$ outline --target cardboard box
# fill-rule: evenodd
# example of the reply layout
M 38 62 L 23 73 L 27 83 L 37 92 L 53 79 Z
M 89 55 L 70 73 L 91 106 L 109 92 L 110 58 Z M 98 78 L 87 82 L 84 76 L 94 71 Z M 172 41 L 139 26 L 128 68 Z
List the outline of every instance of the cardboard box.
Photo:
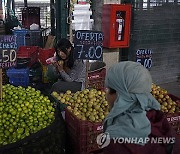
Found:
M 55 36 L 49 35 L 46 42 L 44 49 L 50 49 L 54 47 L 54 44 Z

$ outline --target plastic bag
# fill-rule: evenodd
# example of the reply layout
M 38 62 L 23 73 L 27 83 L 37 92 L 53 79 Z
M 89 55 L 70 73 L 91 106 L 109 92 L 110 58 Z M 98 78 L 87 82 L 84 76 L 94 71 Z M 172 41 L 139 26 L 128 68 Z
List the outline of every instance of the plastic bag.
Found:
M 30 26 L 30 30 L 39 30 L 39 25 L 34 23 L 31 25 Z

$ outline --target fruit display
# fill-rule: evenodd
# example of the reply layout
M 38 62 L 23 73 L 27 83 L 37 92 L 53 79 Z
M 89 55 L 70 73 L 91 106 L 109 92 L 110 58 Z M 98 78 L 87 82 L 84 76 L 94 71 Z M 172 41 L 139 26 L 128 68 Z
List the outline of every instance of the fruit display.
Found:
M 47 127 L 48 126 L 54 121 L 55 117 L 55 109 L 52 102 L 50 102 L 49 98 L 46 96 L 42 95 L 40 91 L 33 88 L 29 86 L 26 88 L 24 88 L 20 86 L 16 87 L 9 84 L 5 85 L 4 84 L 2 88 L 3 90 L 3 98 L 1 102 L 0 100 L 0 147 L 7 144 L 14 143 L 17 141 L 22 139 L 32 134 L 37 132 L 42 129 Z
M 180 112 L 180 104 L 178 104 L 169 97 L 167 90 L 164 89 L 159 86 L 158 86 L 154 84 L 152 84 L 152 86 L 151 93 L 161 105 L 161 110 L 164 112 L 169 114 L 176 113 Z
M 78 91 L 75 93 L 71 93 L 71 91 L 69 90 L 64 94 L 59 94 L 56 92 L 52 92 L 52 96 L 59 100 L 61 103 L 69 105 L 66 107 L 79 119 L 83 120 L 87 120 L 93 122 L 102 122 L 104 118 L 108 115 L 109 111 L 108 103 L 106 100 L 105 96 L 105 92 L 94 89 L 88 90 L 90 89 L 86 89 L 82 91 Z

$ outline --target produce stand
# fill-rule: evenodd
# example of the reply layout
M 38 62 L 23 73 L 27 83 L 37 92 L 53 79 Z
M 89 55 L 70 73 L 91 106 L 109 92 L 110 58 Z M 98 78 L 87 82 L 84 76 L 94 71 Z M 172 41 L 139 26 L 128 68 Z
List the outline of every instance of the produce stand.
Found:
M 74 99 L 74 95 L 69 91 L 63 94 L 51 94 L 48 98 L 50 102 L 54 103 L 55 115 L 55 120 L 48 126 L 30 134 L 18 140 L 14 143 L 4 145 L 0 144 L 0 153 L 5 154 L 15 154 L 22 153 L 26 154 L 33 153 L 37 154 L 41 153 L 54 154 L 58 153 L 59 154 L 66 152 L 79 154 L 94 153 L 101 150 L 99 148 L 96 140 L 98 135 L 103 132 L 103 120 L 108 113 L 107 111 L 108 109 L 107 102 L 103 97 L 106 105 L 101 104 L 97 101 L 93 101 L 94 104 L 88 108 L 86 105 L 90 102 L 85 95 L 89 93 L 88 91 L 93 90 L 97 93 L 102 94 L 105 88 L 104 84 L 106 72 L 105 63 L 99 61 L 91 62 L 87 59 L 88 63 L 88 68 L 86 73 L 87 77 L 86 82 L 86 88 L 79 92 L 78 97 L 82 98 L 81 99 L 81 106 L 76 106 L 79 102 L 79 100 Z M 17 64 L 14 68 L 10 68 L 6 70 L 6 74 L 9 80 L 9 83 L 13 85 L 17 88 L 20 86 L 31 89 L 33 88 L 28 86 L 32 84 L 30 78 L 30 72 L 34 66 L 38 64 L 42 70 L 42 74 L 41 75 L 46 73 L 47 67 L 46 59 L 47 59 L 53 56 L 55 51 L 54 49 L 43 49 L 37 46 L 19 46 L 17 53 Z M 160 102 L 162 111 L 166 113 L 167 119 L 173 128 L 176 132 L 178 137 L 180 136 L 180 118 L 179 107 L 180 99 L 172 94 L 168 94 L 166 90 L 162 89 L 158 85 L 153 85 L 152 91 L 153 96 Z M 35 85 L 34 87 L 38 89 L 41 89 L 43 94 L 45 88 L 42 87 L 50 81 L 45 79 L 45 74 L 38 81 L 43 85 L 39 88 Z M 82 58 L 89 58 L 86 54 L 91 55 L 88 46 L 88 52 L 85 54 L 81 54 Z M 62 117 L 62 112 L 65 111 L 65 123 Z M 169 99 L 171 106 L 163 102 L 168 102 Z M 1 91 L 1 99 L 3 99 L 3 91 Z M 1 86 L 4 79 L 0 78 Z M 1 77 L 5 75 L 1 74 L 2 69 L 0 69 L 0 73 Z M 97 95 L 97 99 L 102 97 L 101 95 Z M 89 113 L 94 113 L 94 115 L 90 116 Z M 85 45 L 83 49 L 87 49 Z M 2 85 L 7 86 L 7 83 Z M 66 123 L 66 133 L 65 130 L 65 125 Z M 21 64 L 25 62 L 26 65 Z M 73 98 L 73 103 L 72 101 L 70 98 Z M 43 97 L 47 97 L 44 94 Z M 37 76 L 35 72 L 35 77 Z M 84 90 L 86 91 L 84 95 Z M 155 89 L 156 92 L 153 91 Z M 104 92 L 103 95 L 104 98 Z
M 5 36 L 1 36 L 1 45 L 5 48 L 1 48 L 0 54 L 0 122 L 0 153 L 3 154 L 31 154 L 38 154 L 42 153 L 46 154 L 63 154 L 65 151 L 65 136 L 64 121 L 61 114 L 54 101 L 49 97 L 44 95 L 38 90 L 30 86 L 30 73 L 32 69 L 38 63 L 39 47 L 35 46 L 17 46 L 15 38 L 17 37 L 8 35 L 9 36 L 3 35 Z M 4 77 L 8 78 L 8 83 L 2 83 L 5 79 Z M 7 71 L 3 71 L 4 68 Z
M 176 132 L 177 136 L 180 136 L 180 105 L 180 98 L 178 98 L 178 97 L 168 93 L 167 90 L 163 89 L 159 86 L 154 84 L 152 84 L 152 88 L 151 92 L 152 94 L 160 104 L 161 106 L 161 111 L 164 112 L 165 116 L 166 116 L 168 121 Z
M 96 61 L 97 62 L 93 62 L 89 63 L 89 67 L 87 77 L 87 84 L 88 82 L 87 87 L 89 89 L 93 89 L 100 90 L 104 91 L 105 87 L 104 85 L 106 72 L 106 67 L 105 69 L 106 64 L 104 62 L 100 62 Z M 58 94 L 53 95 L 53 92 L 51 95 L 54 100 L 57 104 L 59 104 L 60 111 L 65 111 L 65 109 L 68 105 L 69 104 L 65 104 L 63 100 L 62 102 L 61 99 L 56 95 Z
M 167 116 L 167 119 L 168 121 L 176 132 L 177 135 L 180 139 L 180 112 L 178 113 L 169 114 L 165 115 Z M 173 101 L 175 101 L 180 107 L 180 98 L 177 97 L 171 94 L 168 94 Z
M 81 102 L 77 100 L 71 101 L 70 100 L 75 98 L 77 98 L 73 96 L 77 94 L 72 94 L 69 92 L 64 93 L 66 94 L 60 94 L 62 95 L 56 94 L 54 93 L 55 97 L 54 97 L 62 108 L 63 106 L 63 111 L 65 108 L 65 116 L 66 128 L 68 136 L 67 135 L 68 141 L 68 145 L 67 149 L 69 153 L 81 154 L 82 153 L 93 153 L 101 150 L 99 148 L 96 140 L 98 135 L 103 132 L 103 123 L 101 122 L 93 122 L 90 120 L 84 119 L 80 116 L 83 111 L 83 109 L 82 108 L 78 106 L 79 110 L 74 111 L 76 107 L 75 103 L 76 104 L 81 104 L 83 99 L 82 98 Z M 173 129 L 175 130 L 178 137 L 180 136 L 179 131 L 180 125 L 180 115 L 179 111 L 174 113 L 164 113 L 167 118 Z M 177 97 L 171 94 L 167 94 L 164 96 L 169 96 L 169 99 L 172 99 L 172 101 L 176 102 L 177 108 L 180 101 L 180 99 Z M 79 93 L 79 97 L 82 93 L 83 95 L 83 91 Z M 85 102 L 85 104 L 90 102 L 88 101 L 89 102 Z M 97 112 L 100 113 L 100 112 L 101 111 Z M 88 107 L 87 110 L 88 112 Z
M 98 135 L 103 132 L 103 120 L 108 113 L 108 104 L 105 98 L 105 92 L 99 90 L 93 89 L 84 89 L 84 90 L 76 92 L 77 93 L 72 93 L 68 91 L 64 94 L 58 94 L 54 92 L 53 95 L 60 99 L 62 104 L 63 101 L 65 106 L 66 105 L 67 105 L 65 109 L 65 118 L 67 138 L 67 142 L 66 147 L 67 152 L 70 153 L 80 154 L 93 152 L 99 150 L 98 144 L 97 144 L 96 140 Z
M 103 120 L 108 114 L 108 104 L 106 100 L 104 91 L 105 89 L 106 64 L 102 60 L 102 46 L 103 36 L 102 32 L 85 30 L 84 31 L 78 30 L 75 35 L 80 35 L 81 37 L 75 37 L 74 46 L 75 44 L 75 58 L 86 60 L 86 83 L 82 90 L 73 94 L 69 91 L 63 94 L 53 93 L 47 97 L 44 95 L 46 84 L 48 84 L 47 88 L 50 88 L 50 81 L 46 78 L 46 74 L 48 67 L 46 60 L 54 56 L 55 50 L 53 47 L 54 36 L 49 37 L 51 41 L 47 41 L 45 48 L 42 47 L 42 34 L 41 30 L 33 31 L 26 29 L 12 31 L 16 39 L 16 46 L 17 54 L 15 54 L 15 58 L 12 62 L 17 61 L 13 68 L 9 68 L 6 72 L 11 87 L 13 84 L 15 88 L 23 87 L 27 90 L 32 90 L 35 86 L 35 90 L 41 93 L 40 97 L 46 98 L 51 103 L 52 111 L 46 114 L 46 118 L 41 119 L 41 114 L 49 108 L 39 108 L 38 106 L 39 115 L 35 115 L 32 120 L 31 114 L 35 112 L 36 109 L 29 110 L 27 104 L 32 103 L 34 108 L 34 102 L 27 99 L 29 96 L 33 98 L 34 94 L 28 94 L 24 95 L 24 103 L 18 110 L 22 111 L 24 106 L 28 113 L 28 114 L 21 117 L 20 123 L 22 122 L 23 130 L 27 127 L 32 128 L 27 133 L 24 131 L 25 136 L 15 136 L 15 140 L 10 144 L 13 134 L 11 129 L 8 125 L 12 126 L 8 119 L 12 119 L 16 121 L 19 113 L 11 110 L 12 114 L 9 110 L 18 106 L 19 106 L 18 101 L 10 100 L 13 97 L 21 99 L 16 93 L 10 94 L 5 88 L 3 92 L 2 87 L 7 86 L 7 84 L 2 84 L 3 81 L 2 76 L 4 77 L 2 68 L 0 66 L 0 147 L 0 154 L 58 154 L 70 153 L 81 154 L 99 153 L 96 151 L 101 151 L 97 143 L 97 136 L 103 132 Z M 152 91 L 153 96 L 158 100 L 161 105 L 161 109 L 165 114 L 169 122 L 175 131 L 178 137 L 180 137 L 180 98 L 166 92 L 156 85 L 155 84 L 156 93 Z M 10 105 L 10 109 L 5 105 L 2 112 L 2 103 L 4 91 L 6 95 L 9 95 L 6 99 L 9 99 L 6 103 Z M 88 37 L 86 39 L 82 36 L 92 36 L 92 39 L 96 36 L 100 36 L 96 40 L 91 40 L 87 41 Z M 70 25 L 70 40 L 73 41 L 73 36 L 72 25 Z M 14 123 L 17 124 L 13 126 L 14 132 L 18 130 L 21 124 Z M 168 101 L 168 99 L 172 99 L 172 103 L 171 107 L 164 103 Z M 40 102 L 35 102 L 42 105 L 47 102 L 42 99 Z M 41 128 L 42 124 L 47 124 L 48 119 L 53 121 L 47 125 L 46 125 Z M 35 72 L 41 70 L 40 75 L 36 73 L 30 73 L 33 71 Z M 62 116 L 62 112 L 65 112 L 65 122 Z M 4 121 L 5 118 L 1 116 L 3 115 L 6 117 L 7 112 L 9 117 Z M 29 126 L 29 120 L 33 123 L 32 127 Z M 49 114 L 55 118 L 48 118 L 48 116 Z M 3 131 L 7 128 L 6 135 Z M 30 81 L 30 75 L 34 79 Z M 6 137 L 10 132 L 10 138 Z M 70 17 L 70 21 L 72 22 L 72 17 Z M 38 129 L 34 126 L 40 126 Z M 36 117 L 40 118 L 37 121 Z M 3 124 L 7 125 L 5 128 Z M 7 141 L 2 138 L 8 139 Z M 34 123 L 38 121 L 38 124 Z M 81 2 L 83 5 L 83 0 Z
M 56 105 L 51 98 L 43 95 L 40 91 L 33 88 L 29 86 L 26 88 L 19 86 L 17 87 L 7 84 L 3 86 L 3 100 L 0 104 L 0 154 L 17 154 L 22 153 L 27 154 L 31 153 L 37 154 L 42 153 L 63 154 L 65 147 L 65 134 L 64 121 L 60 112 Z
M 15 143 L 9 144 L 4 146 L 0 146 L 0 153 L 3 154 L 22 154 L 20 153 L 29 154 L 38 154 L 42 153 L 47 154 L 64 154 L 64 146 L 65 148 L 64 142 L 65 138 L 64 126 L 64 122 L 60 113 L 59 110 L 56 110 L 55 119 L 53 123 L 49 126 L 39 131 L 38 132 L 24 138 L 25 139 L 20 140 Z

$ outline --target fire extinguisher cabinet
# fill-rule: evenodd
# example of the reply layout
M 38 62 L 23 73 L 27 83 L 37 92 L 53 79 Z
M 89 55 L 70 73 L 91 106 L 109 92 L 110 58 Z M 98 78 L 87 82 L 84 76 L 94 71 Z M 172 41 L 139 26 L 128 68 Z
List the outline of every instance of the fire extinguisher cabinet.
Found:
M 102 22 L 102 30 L 104 34 L 104 36 L 103 47 L 110 48 L 124 48 L 129 47 L 130 31 L 131 12 L 131 5 L 129 4 L 105 4 L 104 6 L 103 4 Z

